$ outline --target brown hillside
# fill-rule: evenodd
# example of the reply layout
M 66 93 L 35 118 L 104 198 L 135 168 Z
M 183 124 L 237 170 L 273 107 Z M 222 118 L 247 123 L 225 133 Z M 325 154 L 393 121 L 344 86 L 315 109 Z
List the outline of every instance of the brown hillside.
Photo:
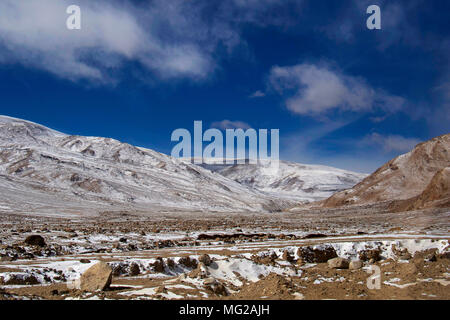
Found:
M 433 198 L 436 191 L 437 185 L 433 187 L 429 184 L 435 175 L 436 179 L 447 180 L 444 184 L 448 182 L 448 176 L 447 171 L 442 169 L 450 166 L 450 134 L 446 134 L 419 144 L 410 152 L 399 156 L 385 164 L 375 172 L 351 189 L 342 191 L 335 194 L 323 202 L 323 207 L 336 207 L 355 204 L 369 204 L 383 201 L 402 200 L 406 200 L 411 199 L 420 195 L 427 189 L 427 193 L 423 195 L 423 201 L 429 202 Z M 442 175 L 437 175 L 435 174 L 442 171 Z

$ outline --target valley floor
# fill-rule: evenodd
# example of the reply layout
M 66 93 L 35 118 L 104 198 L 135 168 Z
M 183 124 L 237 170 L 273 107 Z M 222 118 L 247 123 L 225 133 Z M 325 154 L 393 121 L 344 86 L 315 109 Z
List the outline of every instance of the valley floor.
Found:
M 274 299 L 450 299 L 450 278 L 449 249 L 450 213 L 447 209 L 390 214 L 379 208 L 360 208 L 341 210 L 307 210 L 289 213 L 256 214 L 250 213 L 220 214 L 186 213 L 106 212 L 87 218 L 75 215 L 69 217 L 3 213 L 0 225 L 0 299 Z M 107 262 L 114 271 L 111 286 L 104 291 L 80 291 L 80 275 L 99 261 Z M 336 256 L 351 261 L 362 261 L 338 269 L 326 262 Z M 46 244 L 33 245 L 23 242 L 29 235 L 41 235 Z M 372 287 L 377 283 L 376 270 L 380 270 L 379 289 Z

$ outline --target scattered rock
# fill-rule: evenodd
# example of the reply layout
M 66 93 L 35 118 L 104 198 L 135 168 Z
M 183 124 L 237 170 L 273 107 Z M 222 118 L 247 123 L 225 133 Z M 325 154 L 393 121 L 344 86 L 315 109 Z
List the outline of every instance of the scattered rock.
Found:
M 207 285 L 211 285 L 216 283 L 217 282 L 215 278 L 211 277 L 207 277 L 209 278 L 204 279 L 204 284 Z
M 362 261 L 369 261 L 373 259 L 372 263 L 381 260 L 381 250 L 379 249 L 370 249 L 368 250 L 363 250 L 359 252 L 359 259 Z
M 351 261 L 349 264 L 349 269 L 354 270 L 356 270 L 362 268 L 363 264 L 362 261 L 358 260 L 354 260 L 356 261 Z
M 141 272 L 139 265 L 136 263 L 132 263 L 130 266 L 129 275 L 132 276 L 136 276 L 140 274 Z
M 290 252 L 286 250 L 286 251 L 283 252 L 282 259 L 284 260 L 292 263 L 294 260 L 294 258 Z
M 113 276 L 117 277 L 122 275 L 125 274 L 126 274 L 126 269 L 123 264 L 118 264 L 113 267 Z
M 167 293 L 167 289 L 163 286 L 161 286 L 156 289 L 156 293 Z
M 174 260 L 170 258 L 168 258 L 166 262 L 167 266 L 171 269 L 174 269 L 176 265 L 175 264 Z
M 437 260 L 436 254 L 432 253 L 433 254 L 428 255 L 425 259 L 430 262 L 436 262 Z
M 318 233 L 316 234 L 309 234 L 305 235 L 302 239 L 308 239 L 323 238 L 327 237 L 327 235 Z
M 112 270 L 110 266 L 104 262 L 99 262 L 93 266 L 83 273 L 80 279 L 80 286 L 81 290 L 86 291 L 93 292 L 98 290 L 103 291 L 107 289 L 110 285 L 112 280 Z
M 80 263 L 85 264 L 87 264 L 91 262 L 90 260 L 86 259 L 80 259 Z
M 32 275 L 21 273 L 15 274 L 13 273 L 8 275 L 10 276 L 3 280 L 4 284 L 7 285 L 34 285 L 39 284 L 39 282 L 34 275 Z
M 30 235 L 25 239 L 25 243 L 29 245 L 37 246 L 41 247 L 45 247 L 46 245 L 45 239 L 42 236 L 38 235 Z
M 440 254 L 439 253 L 439 258 L 442 259 L 450 259 L 450 252 L 444 252 Z
M 412 256 L 409 252 L 407 252 L 403 254 L 398 258 L 401 260 L 409 260 L 413 257 Z
M 204 254 L 199 257 L 199 261 L 203 263 L 205 266 L 209 266 L 212 262 L 212 260 L 208 254 Z
M 337 257 L 337 254 L 335 250 L 332 246 L 327 245 L 325 246 L 320 246 L 315 248 L 310 246 L 306 247 L 300 247 L 297 253 L 300 258 L 305 262 L 312 263 L 325 263 L 329 260 Z
M 158 273 L 161 273 L 165 271 L 165 266 L 164 262 L 162 258 L 158 258 L 151 266 L 152 266 L 154 271 Z
M 196 268 L 198 263 L 196 259 L 193 259 L 188 256 L 186 257 L 181 257 L 178 262 L 183 265 L 189 268 Z
M 328 260 L 328 265 L 330 268 L 337 269 L 348 269 L 349 267 L 349 262 L 348 260 L 343 258 L 338 257 L 336 258 L 335 258 Z
M 12 257 L 8 256 L 1 256 L 0 259 L 1 262 L 10 262 L 16 260 Z
M 187 275 L 191 278 L 198 278 L 206 279 L 208 276 L 209 278 L 209 272 L 207 268 L 203 263 L 204 262 L 199 262 L 196 269 L 193 270 Z
M 219 282 L 217 282 L 210 286 L 210 289 L 216 294 L 222 296 L 228 296 L 228 293 L 225 286 L 221 283 Z

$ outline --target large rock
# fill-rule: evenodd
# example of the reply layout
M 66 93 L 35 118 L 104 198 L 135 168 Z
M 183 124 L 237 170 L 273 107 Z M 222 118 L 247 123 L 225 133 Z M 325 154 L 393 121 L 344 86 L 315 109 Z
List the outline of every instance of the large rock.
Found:
M 190 256 L 185 256 L 187 257 L 182 257 L 178 260 L 179 264 L 183 265 L 189 268 L 196 268 L 198 263 L 197 260 L 194 259 L 189 257 Z
M 132 276 L 138 276 L 141 272 L 139 265 L 136 263 L 132 263 L 130 266 L 129 271 L 129 275 Z
M 45 240 L 42 236 L 38 235 L 30 235 L 25 239 L 25 243 L 29 245 L 37 246 L 42 247 L 46 246 L 46 244 Z
M 348 269 L 349 267 L 349 262 L 348 260 L 343 258 L 338 257 L 336 258 L 335 258 L 328 260 L 328 265 L 330 268 L 337 269 Z
M 208 254 L 204 254 L 199 257 L 199 261 L 203 263 L 204 265 L 209 266 L 212 262 L 212 260 Z
M 305 262 L 312 263 L 325 263 L 329 260 L 337 257 L 337 254 L 335 250 L 332 246 L 326 245 L 328 246 L 310 247 L 300 247 L 297 253 L 299 257 Z
M 283 253 L 282 258 L 284 260 L 292 263 L 295 259 L 294 258 L 289 251 L 285 250 Z
M 161 273 L 165 271 L 165 265 L 164 260 L 160 257 L 158 257 L 154 263 L 150 264 L 152 267 L 154 272 Z
M 80 289 L 84 291 L 94 292 L 95 291 L 103 291 L 107 289 L 110 285 L 112 280 L 112 268 L 107 264 L 103 262 L 99 262 L 85 271 L 81 277 L 80 282 Z
M 349 263 L 349 269 L 353 270 L 357 270 L 362 268 L 363 266 L 363 265 L 362 261 L 358 260 L 354 260 Z
M 381 250 L 379 249 L 369 249 L 367 250 L 361 250 L 359 253 L 359 259 L 363 261 L 371 261 L 369 260 L 377 261 L 381 260 Z

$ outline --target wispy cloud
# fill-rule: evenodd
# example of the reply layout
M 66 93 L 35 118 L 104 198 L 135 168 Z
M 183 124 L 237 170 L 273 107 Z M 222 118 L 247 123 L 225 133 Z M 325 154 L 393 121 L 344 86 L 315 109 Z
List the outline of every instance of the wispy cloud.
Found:
M 212 128 L 216 128 L 224 130 L 229 129 L 248 129 L 252 127 L 247 123 L 242 121 L 240 121 L 223 120 L 221 121 L 213 122 L 211 125 Z
M 213 3 L 209 1 L 159 0 L 138 3 L 133 1 L 120 0 L 76 1 L 82 11 L 82 30 L 66 30 L 66 8 L 74 2 L 67 0 L 29 0 L 25 1 L 4 0 L 0 1 L 0 64 L 16 63 L 50 72 L 62 78 L 73 80 L 87 80 L 98 83 L 113 83 L 119 79 L 122 66 L 134 64 L 141 73 L 148 73 L 161 79 L 186 78 L 196 80 L 208 79 L 217 67 L 217 48 L 226 48 L 229 54 L 243 41 L 240 34 L 240 28 L 243 23 L 263 25 L 284 21 L 270 18 L 270 8 L 277 5 L 274 0 L 252 1 L 236 0 Z
M 421 140 L 416 138 L 409 138 L 398 135 L 384 135 L 376 133 L 372 133 L 364 138 L 361 142 L 364 145 L 370 145 L 380 147 L 387 153 L 394 152 L 408 152 L 412 150 L 417 144 L 421 142 Z
M 389 94 L 381 90 L 374 89 L 362 78 L 346 75 L 330 67 L 305 63 L 305 64 L 283 67 L 276 66 L 271 69 L 269 80 L 270 86 L 276 90 L 285 100 L 286 107 L 291 111 L 298 114 L 317 116 L 323 115 L 332 110 L 362 112 L 372 111 L 376 108 L 391 112 L 400 110 L 406 101 L 403 98 Z
M 5 0 L 0 3 L 0 44 L 5 48 L 1 52 L 1 62 L 6 63 L 20 63 L 27 66 L 45 70 L 61 77 L 72 80 L 87 79 L 106 82 L 111 80 L 113 74 L 125 61 L 136 61 L 146 69 L 158 74 L 161 78 L 173 78 L 180 77 L 203 78 L 215 67 L 212 58 L 196 43 L 190 39 L 174 43 L 166 40 L 158 33 L 158 25 L 168 22 L 164 16 L 158 17 L 158 7 L 147 7 L 143 13 L 137 8 L 119 1 L 78 1 L 82 11 L 82 30 L 67 30 L 65 22 L 67 18 L 66 9 L 71 1 L 35 0 L 23 1 Z M 177 11 L 170 14 L 176 15 Z
M 266 94 L 263 92 L 259 90 L 256 91 L 249 96 L 251 98 L 257 98 L 264 97 Z

